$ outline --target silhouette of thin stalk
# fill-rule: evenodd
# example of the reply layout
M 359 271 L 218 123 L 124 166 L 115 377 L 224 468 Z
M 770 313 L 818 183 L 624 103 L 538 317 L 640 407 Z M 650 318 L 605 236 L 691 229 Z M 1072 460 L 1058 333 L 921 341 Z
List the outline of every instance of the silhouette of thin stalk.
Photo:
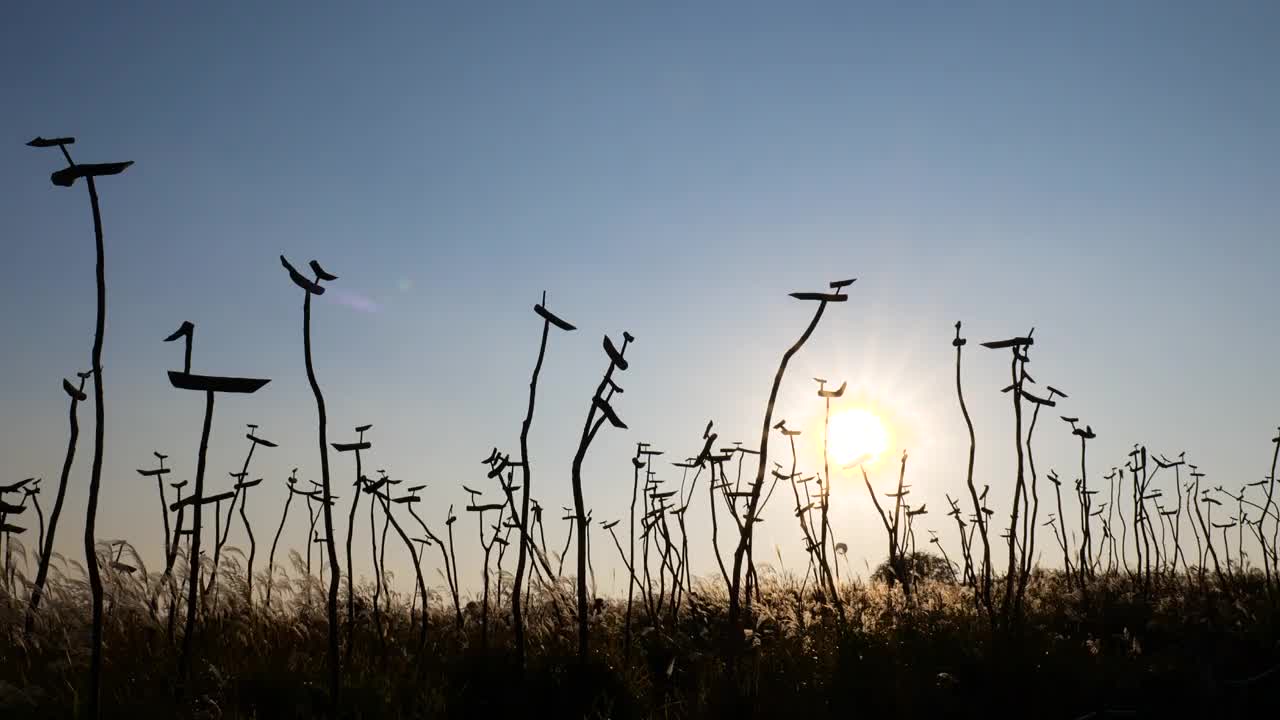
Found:
M 1177 561 L 1180 556 L 1183 564 L 1184 572 L 1189 576 L 1191 571 L 1181 547 L 1180 539 L 1181 519 L 1183 508 L 1183 498 L 1181 490 L 1182 484 L 1180 478 L 1180 467 L 1184 461 L 1180 460 L 1175 467 L 1175 477 L 1174 490 L 1178 503 L 1175 509 L 1173 539 L 1175 550 L 1174 572 L 1177 573 Z
M 587 525 L 588 521 L 582 487 L 582 466 L 589 447 L 602 425 L 607 421 L 616 428 L 626 429 L 626 425 L 617 416 L 608 402 L 620 388 L 611 380 L 615 370 L 626 371 L 628 364 L 625 359 L 625 351 L 634 338 L 624 331 L 624 341 L 619 351 L 608 337 L 604 337 L 604 347 L 610 359 L 609 365 L 592 398 L 592 405 L 588 413 L 571 466 L 571 480 L 574 502 L 574 517 L 578 530 L 577 559 L 577 576 L 578 658 L 580 663 L 586 664 L 588 652 L 587 552 Z
M 1092 548 L 1090 520 L 1092 508 L 1090 491 L 1088 487 L 1086 461 L 1087 441 L 1095 435 L 1089 426 L 1084 429 L 1076 429 L 1072 432 L 1079 437 L 1081 442 L 1081 492 L 1083 500 L 1083 506 L 1082 519 L 1083 533 L 1081 555 L 1081 567 L 1090 569 L 1088 574 L 1092 574 Z
M 360 473 L 361 461 L 358 451 L 356 455 L 357 471 L 357 479 L 353 487 L 353 498 L 348 520 L 347 534 L 345 544 L 346 548 L 347 586 L 347 655 L 349 659 L 353 650 L 354 638 L 354 617 L 355 609 L 354 602 L 353 557 L 353 536 L 355 524 L 355 518 L 359 503 L 359 498 L 362 493 L 362 484 Z
M 328 638 L 328 658 L 331 714 L 336 716 L 341 692 L 341 679 L 339 649 L 339 626 L 337 614 L 338 596 L 340 581 L 339 563 L 334 535 L 331 482 L 328 454 L 326 409 L 324 397 L 316 379 L 313 361 L 311 333 L 311 310 L 312 296 L 324 292 L 319 282 L 336 280 L 336 277 L 324 271 L 316 261 L 311 261 L 310 266 L 316 277 L 314 283 L 302 276 L 281 256 L 281 261 L 293 279 L 304 291 L 303 325 L 304 357 L 307 377 L 315 400 L 317 414 L 318 446 L 320 454 L 325 542 L 330 568 L 330 573 L 327 603 Z
M 172 543 L 166 550 L 166 563 L 161 585 L 168 585 L 170 596 L 170 601 L 167 613 L 167 633 L 168 641 L 171 646 L 175 644 L 176 618 L 180 590 L 178 580 L 174 575 L 173 571 L 175 567 L 181 539 L 185 535 L 190 536 L 189 531 L 183 530 L 185 515 L 185 504 L 183 504 L 182 487 L 186 485 L 187 480 L 171 484 L 177 495 L 176 503 L 178 507 L 176 513 L 172 539 Z
M 200 586 L 200 548 L 202 528 L 202 506 L 204 497 L 204 479 L 209 438 L 210 434 L 215 393 L 210 389 L 206 393 L 206 401 L 193 495 L 194 501 L 193 506 L 191 544 L 188 554 L 189 573 L 186 618 L 179 662 L 179 676 L 185 684 L 189 676 L 189 664 L 199 600 L 198 594 Z
M 955 519 L 959 533 L 962 556 L 964 563 L 961 581 L 965 584 L 973 587 L 974 579 L 970 546 L 966 539 L 965 523 L 961 517 L 961 512 L 958 502 L 948 494 L 944 494 L 951 510 L 947 515 Z
M 259 444 L 274 445 L 268 442 L 264 443 L 253 435 L 253 431 L 258 426 L 250 424 L 246 437 L 251 443 L 240 472 L 231 474 L 237 481 L 228 511 L 225 525 L 221 535 L 215 537 L 215 549 L 210 582 L 210 588 L 216 588 L 216 580 L 220 564 L 221 551 L 227 542 L 231 531 L 233 516 L 236 510 L 237 502 L 242 500 L 242 496 L 251 485 L 246 485 L 245 481 L 248 475 L 248 469 L 255 450 Z M 250 562 L 247 578 L 247 586 L 251 588 L 252 582 L 252 562 Z M 241 515 L 245 526 L 248 531 L 248 523 L 243 511 L 243 504 L 241 504 Z M 248 534 L 252 536 L 251 529 Z M 251 603 L 251 593 L 249 597 Z
M 858 468 L 864 478 L 864 483 L 885 529 L 889 548 L 888 563 L 892 571 L 889 575 L 889 584 L 892 588 L 893 581 L 900 576 L 900 569 L 898 559 L 896 531 L 893 524 L 889 521 L 888 516 L 879 502 L 874 490 L 871 485 L 864 466 L 859 463 Z M 902 460 L 905 467 L 905 452 Z
M 788 483 L 792 489 L 795 506 L 794 511 L 801 528 L 806 552 L 809 562 L 809 570 L 815 570 L 817 566 L 815 559 L 816 545 L 813 535 L 810 529 L 808 518 L 812 508 L 812 502 L 802 502 L 800 496 L 800 483 L 798 477 L 795 473 L 793 464 L 793 472 Z M 794 449 L 794 441 L 792 443 Z
M 715 493 L 718 488 L 723 493 L 727 491 L 727 478 L 724 473 L 723 463 L 712 457 L 702 460 L 709 464 L 712 476 L 708 486 L 710 511 L 712 523 L 712 549 L 727 592 L 732 592 L 732 582 L 724 562 L 718 541 L 718 521 L 716 507 L 717 503 Z M 740 459 L 739 469 L 741 467 L 741 454 Z
M 1072 566 L 1069 547 L 1066 536 L 1066 532 L 1061 494 L 1061 481 L 1052 469 L 1047 476 L 1050 481 L 1054 486 L 1057 503 L 1057 518 L 1062 531 L 1060 541 L 1064 554 L 1064 571 L 1066 579 L 1070 582 L 1072 577 Z
M 150 470 L 138 470 L 139 475 L 146 477 L 154 476 L 156 479 L 158 494 L 161 504 L 162 527 L 164 535 L 164 547 L 167 555 L 172 539 L 169 517 L 169 511 L 164 489 L 164 476 L 170 473 L 169 469 L 164 467 L 164 462 L 167 456 L 158 452 L 152 452 L 158 462 L 158 468 Z
M 95 530 L 105 444 L 105 419 L 103 377 L 101 360 L 104 342 L 106 309 L 105 257 L 99 201 L 94 180 L 89 176 L 87 183 L 95 225 L 97 312 L 91 366 L 96 379 L 93 384 L 95 425 L 94 450 L 91 468 L 88 503 L 84 536 L 84 546 L 92 596 L 92 616 L 89 703 L 87 715 L 91 720 L 98 717 L 102 658 L 103 608 L 103 591 L 95 545 Z
M 829 427 L 831 398 L 841 398 L 847 386 L 844 382 L 837 390 L 825 390 L 826 379 L 815 378 L 819 383 L 818 395 L 824 400 L 823 467 L 823 474 L 821 500 L 821 528 L 819 542 L 821 563 L 825 581 L 835 604 L 841 616 L 844 616 L 843 604 L 840 599 L 835 576 L 828 561 L 827 548 L 827 541 L 829 526 L 830 479 L 829 466 Z M 793 481 L 795 473 L 795 459 L 794 438 L 792 438 L 793 465 L 792 469 Z M 830 540 L 834 546 L 834 537 Z
M 265 602 L 266 607 L 269 611 L 272 590 L 274 584 L 274 570 L 275 566 L 274 559 L 279 540 L 286 522 L 292 498 L 297 492 L 294 488 L 297 469 L 295 468 L 288 481 L 288 490 L 280 522 L 269 552 L 268 571 L 268 578 Z
M 381 605 L 380 601 L 384 577 L 380 564 L 380 557 L 378 549 L 378 536 L 376 526 L 376 505 L 371 501 L 369 507 L 369 525 L 372 560 L 375 584 L 372 602 L 372 610 L 377 636 L 382 638 Z M 370 492 L 371 483 L 365 482 L 365 492 Z
M 1116 572 L 1117 565 L 1116 550 L 1116 541 L 1113 529 L 1113 519 L 1117 504 L 1115 494 L 1115 478 L 1118 471 L 1113 467 L 1112 472 L 1104 477 L 1108 482 L 1108 492 L 1107 517 L 1105 522 L 1106 538 L 1109 544 L 1107 573 Z M 1179 502 L 1181 505 L 1181 495 L 1179 490 Z
M 316 524 L 319 520 L 318 513 L 314 504 L 315 497 L 313 491 L 306 494 L 306 500 L 309 519 L 309 523 L 305 543 L 307 548 L 306 563 L 306 571 L 308 578 L 308 583 L 307 585 L 308 591 L 307 599 L 310 603 L 310 580 L 312 576 L 312 546 L 314 545 L 315 529 Z
M 635 570 L 635 513 L 640 481 L 640 473 L 646 466 L 646 462 L 641 460 L 641 451 L 647 443 L 637 443 L 636 455 L 632 458 L 633 470 L 633 490 L 630 503 L 629 522 L 629 553 L 623 555 L 629 576 L 627 604 L 624 625 L 624 646 L 626 654 L 630 656 L 632 640 L 632 618 L 635 586 L 637 582 Z M 617 544 L 616 536 L 610 527 L 610 532 Z M 619 543 L 619 551 L 622 555 L 622 549 Z
M 384 590 L 384 597 L 386 604 L 382 611 L 390 618 L 391 612 L 391 603 L 392 595 L 390 583 L 386 576 L 386 566 L 385 557 L 387 546 L 387 537 L 391 524 L 389 516 L 384 509 L 383 527 L 380 539 L 378 566 L 380 576 L 382 577 L 381 583 Z M 388 630 L 391 626 L 390 619 L 388 622 Z
M 1142 542 L 1143 536 L 1142 513 L 1142 484 L 1138 477 L 1138 447 L 1134 445 L 1134 450 L 1129 455 L 1133 459 L 1126 463 L 1125 467 L 1133 481 L 1133 547 L 1135 558 L 1134 566 L 1135 578 L 1142 579 L 1143 567 Z
M 1018 521 L 1022 495 L 1025 489 L 1025 453 L 1023 445 L 1023 386 L 1026 378 L 1025 365 L 1028 360 L 1028 349 L 1035 342 L 1029 333 L 1024 337 L 1018 337 L 1007 340 L 982 343 L 984 347 L 991 349 L 1007 348 L 1011 350 L 1011 385 L 1004 390 L 1011 391 L 1015 422 L 1015 448 L 1017 460 L 1016 479 L 1008 535 L 1008 556 L 1003 607 L 1004 622 L 1009 623 L 1015 622 L 1014 590 L 1020 567 L 1016 562 Z
M 529 520 L 531 485 L 532 480 L 528 441 L 534 415 L 537 386 L 545 355 L 550 328 L 553 324 L 565 331 L 575 330 L 574 326 L 557 317 L 545 308 L 546 296 L 544 291 L 541 303 L 535 305 L 534 310 L 543 320 L 543 326 L 537 359 L 530 379 L 527 411 L 521 426 L 520 449 L 522 477 L 521 503 L 519 521 L 520 540 L 517 555 L 517 565 L 512 587 L 512 614 L 518 662 L 522 668 L 525 662 L 526 642 L 521 593 L 523 587 L 529 542 Z
M 981 580 L 976 589 L 976 594 L 989 616 L 993 613 L 991 595 L 992 577 L 990 543 L 986 516 L 973 479 L 976 450 L 976 437 L 972 421 L 963 396 L 961 368 L 962 348 L 967 343 L 967 339 L 960 337 L 961 321 L 955 323 L 955 337 L 952 343 L 956 350 L 956 386 L 959 402 L 969 435 L 969 449 L 967 465 L 966 481 L 974 508 L 976 526 L 982 543 L 983 553 L 981 571 Z
M 491 552 L 498 539 L 498 529 L 501 525 L 503 513 L 506 507 L 503 503 L 482 504 L 478 503 L 478 493 L 468 490 L 472 497 L 472 503 L 466 507 L 467 511 L 476 513 L 477 517 L 479 540 L 483 553 L 482 578 L 481 648 L 488 649 L 488 628 L 490 581 L 490 568 Z M 486 543 L 485 536 L 484 513 L 492 510 L 499 511 L 499 518 L 497 523 L 494 527 L 494 536 Z
M 448 517 L 446 521 L 446 525 L 449 542 L 449 552 L 453 575 L 452 587 L 454 595 L 455 608 L 457 612 L 457 617 L 459 630 L 462 630 L 463 620 L 461 610 L 459 592 L 458 567 L 454 540 L 453 525 L 457 518 L 453 513 L 453 506 L 451 505 L 449 509 Z
M 1136 578 L 1129 566 L 1127 556 L 1127 537 L 1129 526 L 1129 522 L 1123 514 L 1123 504 L 1120 502 L 1124 479 L 1124 471 L 1119 468 L 1113 468 L 1121 487 L 1117 487 L 1115 494 L 1115 507 L 1121 530 L 1119 541 L 1119 556 L 1120 564 L 1126 574 Z
M 246 603 L 251 606 L 252 604 L 252 591 L 253 569 L 256 553 L 256 540 L 246 513 L 247 499 L 247 494 L 240 504 L 239 510 L 240 516 L 250 544 L 250 551 L 248 556 L 246 574 Z
M 1026 445 L 1028 465 L 1031 480 L 1030 485 L 1031 503 L 1030 512 L 1024 516 L 1024 526 L 1022 564 L 1018 588 L 1018 602 L 1022 604 L 1035 556 L 1035 532 L 1038 521 L 1038 477 L 1035 465 L 1032 441 L 1039 414 L 1042 407 L 1056 407 L 1055 396 L 1068 397 L 1064 393 L 1051 386 L 1047 386 L 1048 398 L 1040 398 L 1025 392 L 1023 396 L 1032 401 L 1035 405 L 1026 438 Z
M 34 617 L 39 607 L 47 580 L 49 565 L 51 561 L 58 523 L 62 513 L 69 476 L 74 460 L 79 433 L 79 427 L 77 411 L 78 404 L 87 398 L 83 392 L 85 382 L 92 373 L 79 373 L 79 388 L 73 388 L 68 380 L 64 380 L 63 387 L 71 399 L 68 413 L 69 431 L 69 438 L 60 475 L 55 501 L 50 514 L 47 533 L 42 544 L 36 578 L 31 591 L 25 625 L 25 633 L 29 636 L 32 630 Z
M 333 444 L 334 449 L 339 452 L 355 452 L 355 481 L 353 485 L 353 497 L 349 515 L 345 543 L 346 558 L 347 604 L 347 658 L 349 663 L 354 644 L 354 579 L 352 555 L 352 545 L 355 519 L 363 484 L 362 457 L 361 452 L 371 446 L 364 441 L 364 433 L 373 427 L 367 424 L 355 428 L 358 435 L 357 442 L 353 444 Z
M 1191 474 L 1194 480 L 1195 494 L 1199 502 L 1195 504 L 1197 518 L 1203 535 L 1206 539 L 1206 550 L 1212 560 L 1215 572 L 1221 588 L 1225 591 L 1229 588 L 1227 581 L 1220 564 L 1217 553 L 1213 545 L 1211 533 L 1209 529 L 1212 509 L 1210 509 L 1210 518 L 1208 522 L 1200 509 L 1200 504 L 1222 504 L 1218 500 L 1208 497 L 1200 498 L 1200 478 L 1205 476 L 1193 467 Z
M 40 480 L 37 480 L 37 486 L 26 491 L 27 496 L 32 502 L 37 515 L 39 524 L 37 548 L 37 553 L 44 546 L 45 524 L 45 519 L 41 504 L 38 496 L 41 491 L 39 486 Z
M 1262 525 L 1275 506 L 1274 499 L 1274 493 L 1277 482 L 1276 470 L 1278 461 L 1280 461 L 1280 428 L 1277 428 L 1277 437 L 1272 440 L 1274 447 L 1271 469 L 1267 479 L 1267 492 L 1259 527 L 1259 538 L 1265 538 Z M 1275 522 L 1275 531 L 1268 552 L 1266 539 L 1261 539 L 1264 557 L 1263 562 L 1268 563 L 1271 568 L 1271 574 L 1276 576 L 1280 581 L 1280 562 L 1276 534 L 1280 534 L 1280 517 Z
M 97 556 L 95 535 L 105 444 L 105 412 L 102 356 L 105 337 L 106 311 L 106 291 L 104 234 L 95 176 L 117 174 L 130 166 L 132 162 L 79 166 L 73 161 L 66 146 L 75 142 L 74 138 L 60 138 L 49 140 L 37 137 L 27 144 L 33 147 L 58 147 L 69 166 L 52 174 L 51 179 L 55 185 L 69 187 L 82 176 L 86 181 L 94 225 L 96 302 L 95 329 L 90 372 L 94 374 L 94 412 L 95 422 L 93 459 L 91 465 L 83 543 L 91 595 L 91 648 L 88 692 L 86 698 L 86 717 L 95 720 L 99 715 L 102 655 L 103 611 L 103 588 Z
M 179 511 L 179 526 L 181 526 L 182 509 L 189 504 L 192 508 L 193 520 L 188 551 L 189 579 L 187 615 L 178 671 L 179 681 L 185 691 L 189 679 L 190 653 L 194 637 L 200 586 L 200 560 L 204 505 L 215 504 L 215 517 L 220 521 L 220 502 L 234 496 L 233 491 L 206 497 L 204 480 L 215 393 L 222 392 L 249 394 L 255 392 L 270 381 L 264 379 L 219 377 L 191 374 L 191 359 L 195 325 L 184 321 L 179 329 L 165 338 L 164 342 L 173 342 L 179 339 L 185 339 L 184 368 L 182 372 L 170 371 L 168 375 L 172 386 L 179 389 L 203 392 L 207 399 L 197 463 L 197 474 L 193 495 L 170 506 L 170 510 Z M 220 540 L 215 529 L 215 544 Z
M 755 481 L 752 486 L 738 543 L 735 549 L 729 601 L 728 618 L 729 627 L 736 629 L 739 625 L 741 610 L 740 592 L 744 558 L 750 545 L 752 532 L 757 519 L 756 512 L 768 465 L 768 446 L 774 408 L 779 390 L 787 367 L 791 359 L 805 344 L 817 326 L 830 302 L 843 302 L 848 299 L 842 292 L 853 280 L 831 282 L 834 293 L 792 293 L 793 298 L 803 300 L 817 300 L 819 305 L 801 336 L 783 355 L 773 381 L 762 424 L 760 452 Z
M 444 566 L 444 573 L 455 610 L 457 630 L 461 631 L 463 626 L 463 619 L 458 591 L 451 569 L 449 553 L 444 543 L 436 536 L 416 513 L 410 503 L 409 508 L 410 515 L 416 520 L 430 540 L 440 549 Z M 451 527 L 452 521 L 452 509 L 451 507 L 447 524 Z
M 388 521 L 404 544 L 411 557 L 415 557 L 413 543 L 400 524 L 395 518 L 392 509 L 392 501 L 389 491 L 391 484 L 387 484 L 387 492 L 375 492 L 375 496 L 381 500 Z M 422 595 L 424 604 L 419 633 L 419 649 L 425 647 L 428 634 L 428 617 L 426 605 L 427 592 L 420 565 L 415 561 L 414 566 L 417 592 Z M 394 502 L 401 503 L 406 500 L 413 499 L 410 497 L 397 498 Z

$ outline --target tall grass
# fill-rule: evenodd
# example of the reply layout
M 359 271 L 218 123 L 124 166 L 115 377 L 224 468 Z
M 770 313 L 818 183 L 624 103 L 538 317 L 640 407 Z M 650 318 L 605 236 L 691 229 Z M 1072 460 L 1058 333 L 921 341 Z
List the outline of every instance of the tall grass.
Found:
M 344 670 L 343 717 L 467 717 L 520 710 L 569 717 L 709 717 L 750 712 L 756 716 L 1004 716 L 1075 717 L 1094 710 L 1125 708 L 1153 712 L 1173 707 L 1202 716 L 1226 716 L 1255 706 L 1261 686 L 1246 681 L 1276 660 L 1272 640 L 1280 629 L 1260 571 L 1244 572 L 1231 600 L 1213 584 L 1202 592 L 1192 575 L 1155 576 L 1148 597 L 1139 578 L 1100 572 L 1085 595 L 1063 573 L 1036 569 L 1027 587 L 1025 633 L 1015 642 L 994 638 L 963 584 L 918 579 L 912 604 L 885 584 L 854 581 L 839 588 L 847 611 L 843 620 L 817 588 L 800 590 L 800 578 L 765 570 L 737 666 L 731 669 L 717 631 L 727 621 L 728 597 L 719 583 L 696 582 L 678 626 L 644 615 L 635 619 L 634 651 L 625 652 L 625 600 L 609 601 L 590 618 L 594 647 L 589 668 L 577 667 L 575 622 L 555 609 L 575 594 L 571 582 L 535 586 L 527 606 L 528 668 L 524 676 L 509 674 L 515 656 L 491 649 L 515 646 L 511 616 L 497 613 L 489 619 L 489 651 L 482 650 L 478 610 L 458 629 L 444 600 L 428 589 L 428 620 L 434 630 L 422 650 L 409 594 L 395 594 L 385 616 L 384 647 L 374 640 L 367 618 L 372 585 L 356 586 L 356 643 Z M 324 654 L 326 613 L 318 580 L 306 576 L 296 553 L 291 572 L 260 573 L 256 586 L 275 585 L 277 604 L 248 603 L 242 590 L 248 583 L 238 551 L 229 546 L 218 610 L 203 618 L 188 695 L 175 695 L 168 684 L 176 650 L 166 639 L 162 618 L 152 616 L 147 601 L 163 573 L 124 572 L 105 543 L 99 549 L 106 595 L 103 706 L 119 717 L 309 717 L 326 711 Z M 0 645 L 0 711 L 5 717 L 70 716 L 76 707 L 75 687 L 89 659 L 76 634 L 84 630 L 90 598 L 83 566 L 55 557 L 43 606 L 30 636 L 22 637 L 23 607 L 11 598 L 0 604 L 0 626 L 15 642 Z M 502 692 L 492 692 L 492 678 L 501 678 Z M 995 692 L 1014 680 L 1012 695 Z M 134 564 L 132 548 L 117 547 Z

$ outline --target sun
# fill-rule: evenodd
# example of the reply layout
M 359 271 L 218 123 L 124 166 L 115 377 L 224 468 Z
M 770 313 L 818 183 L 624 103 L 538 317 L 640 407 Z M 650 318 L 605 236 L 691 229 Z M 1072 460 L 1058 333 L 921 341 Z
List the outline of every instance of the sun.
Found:
M 842 466 L 855 463 L 871 465 L 887 450 L 889 440 L 886 426 L 879 417 L 870 411 L 862 408 L 853 408 L 839 412 L 831 417 L 828 433 L 828 449 L 832 463 Z

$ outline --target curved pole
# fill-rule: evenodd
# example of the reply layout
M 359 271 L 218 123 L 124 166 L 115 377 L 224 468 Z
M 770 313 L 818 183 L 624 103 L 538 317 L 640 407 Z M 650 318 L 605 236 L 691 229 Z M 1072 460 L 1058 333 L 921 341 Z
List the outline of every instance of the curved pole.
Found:
M 256 555 L 256 541 L 246 514 L 247 498 L 247 490 L 244 490 L 245 494 L 240 506 L 239 511 L 242 521 L 244 527 L 248 536 L 250 547 L 246 577 L 246 600 L 248 605 L 252 607 L 252 594 L 253 568 Z
M 41 551 L 37 576 L 31 593 L 25 626 L 25 632 L 29 634 L 33 628 L 34 616 L 38 609 L 46 582 L 53 549 L 57 526 L 62 512 L 69 476 L 74 460 L 79 432 L 77 412 L 79 397 L 73 396 L 70 403 L 69 416 L 70 433 L 54 504 L 50 514 L 47 532 Z M 82 397 L 85 378 L 80 379 L 80 390 Z
M 268 611 L 270 607 L 271 592 L 274 585 L 274 559 L 279 539 L 284 528 L 287 517 L 290 504 L 294 493 L 291 487 L 288 490 L 285 506 L 282 513 L 282 517 L 273 541 L 269 555 L 268 579 L 265 602 Z
M 728 618 L 731 627 L 737 627 L 740 611 L 740 592 L 743 564 L 743 560 L 750 543 L 759 496 L 767 469 L 769 436 L 772 425 L 772 416 L 778 392 L 787 367 L 791 359 L 802 347 L 812 334 L 823 314 L 828 303 L 824 300 L 820 304 L 802 335 L 783 355 L 772 385 L 763 421 L 756 479 L 753 484 L 741 535 L 734 553 L 732 582 L 730 590 Z
M 312 357 L 311 336 L 311 291 L 306 291 L 304 303 L 304 352 L 307 377 L 314 396 L 317 410 L 318 442 L 320 454 L 323 498 L 322 509 L 326 538 L 325 542 L 330 566 L 330 572 L 327 602 L 328 637 L 328 657 L 330 688 L 330 707 L 335 715 L 338 706 L 341 689 L 340 661 L 338 646 L 338 628 L 337 607 L 340 578 L 339 563 L 333 535 L 333 525 L 330 474 L 328 455 L 326 406 L 323 395 L 316 379 Z
M 956 321 L 956 337 L 953 341 L 956 351 L 956 385 L 958 399 L 967 428 L 970 442 L 966 479 L 974 509 L 977 527 L 983 546 L 983 559 L 981 583 L 977 593 L 989 615 L 992 611 L 991 598 L 991 560 L 989 536 L 986 516 L 973 480 L 976 449 L 976 437 L 972 421 L 962 391 L 961 359 L 963 346 L 966 341 L 960 337 L 961 322 Z
M 532 374 L 529 386 L 529 399 L 526 415 L 522 423 L 520 438 L 521 465 L 523 478 L 522 487 L 521 512 L 519 520 L 520 541 L 517 556 L 517 565 L 513 583 L 511 601 L 518 662 L 522 668 L 525 662 L 526 645 L 521 594 L 527 559 L 528 525 L 531 491 L 531 464 L 529 456 L 528 439 L 534 415 L 537 386 L 545 355 L 551 321 L 545 317 L 537 359 Z
M 359 498 L 362 491 L 362 463 L 361 452 L 358 448 L 355 452 L 356 460 L 356 481 L 353 493 L 353 498 L 349 516 L 345 543 L 346 551 L 347 589 L 347 656 L 349 661 L 353 651 L 354 637 L 354 599 L 353 578 L 352 545 L 356 513 L 359 503 Z M 360 433 L 361 441 L 364 433 Z
M 105 256 L 100 208 L 94 178 L 90 176 L 86 178 L 94 221 L 96 260 L 96 293 L 97 305 L 95 335 L 91 356 L 91 370 L 94 374 L 94 412 L 95 422 L 94 445 L 84 532 L 84 546 L 92 600 L 90 683 L 88 698 L 87 717 L 96 720 L 99 714 L 99 708 L 102 656 L 103 608 L 103 589 L 95 546 L 96 517 L 100 490 L 105 442 L 105 419 L 103 377 L 101 361 L 104 341 L 106 311 Z

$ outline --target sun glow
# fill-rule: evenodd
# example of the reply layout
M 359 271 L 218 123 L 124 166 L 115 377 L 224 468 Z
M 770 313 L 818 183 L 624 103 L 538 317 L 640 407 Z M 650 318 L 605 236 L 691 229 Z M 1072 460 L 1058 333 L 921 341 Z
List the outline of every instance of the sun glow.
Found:
M 838 412 L 830 418 L 828 434 L 828 448 L 832 462 L 840 467 L 854 462 L 871 466 L 887 449 L 889 442 L 888 432 L 885 425 L 879 417 L 870 411 L 862 408 L 853 408 Z

